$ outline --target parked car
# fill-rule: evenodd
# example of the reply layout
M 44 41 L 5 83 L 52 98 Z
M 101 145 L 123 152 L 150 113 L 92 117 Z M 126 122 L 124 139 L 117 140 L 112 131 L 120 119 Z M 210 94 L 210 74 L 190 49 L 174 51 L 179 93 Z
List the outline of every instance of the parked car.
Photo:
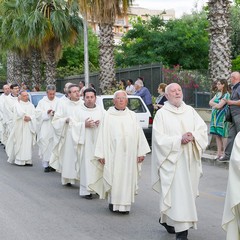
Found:
M 153 120 L 151 116 L 150 112 L 141 97 L 137 96 L 129 95 L 128 98 L 128 108 L 136 113 L 137 117 L 146 137 L 147 140 L 151 147 L 152 130 L 152 126 Z M 108 108 L 114 105 L 113 102 L 113 95 L 99 95 L 101 96 L 97 96 L 97 103 L 101 106 L 106 110 L 110 109 Z
M 46 96 L 46 92 L 42 91 L 37 91 L 39 92 L 28 92 L 29 96 L 29 101 L 32 102 L 35 107 L 36 107 L 39 101 L 45 96 Z M 63 96 L 65 94 L 59 93 L 61 92 L 56 92 L 56 97 L 60 97 L 59 98 Z

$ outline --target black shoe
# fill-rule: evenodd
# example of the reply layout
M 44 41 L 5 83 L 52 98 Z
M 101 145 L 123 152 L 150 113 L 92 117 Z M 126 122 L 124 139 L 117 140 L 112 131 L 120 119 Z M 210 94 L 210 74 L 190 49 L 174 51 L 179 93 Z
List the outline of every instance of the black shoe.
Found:
M 88 200 L 92 200 L 93 198 L 92 194 L 88 194 L 90 195 L 85 195 L 84 198 Z
M 129 211 L 119 211 L 119 213 L 125 215 L 129 214 Z
M 44 170 L 44 172 L 50 172 L 50 168 L 49 167 L 45 167 Z
M 32 164 L 29 163 L 25 164 L 25 166 L 32 167 L 34 165 Z
M 229 162 L 230 158 L 229 160 L 229 157 L 225 156 L 221 157 L 216 161 L 221 162 L 225 163 L 223 162 Z
M 176 240 L 188 240 L 187 236 L 188 234 L 188 230 L 184 230 L 186 231 L 178 232 L 176 234 Z
M 113 204 L 109 204 L 109 210 L 113 212 Z
M 67 183 L 66 185 L 67 187 L 71 187 L 73 185 L 71 183 Z
M 163 226 L 164 226 L 168 233 L 173 234 L 175 234 L 175 228 L 172 226 L 170 226 L 165 223 L 161 223 L 161 218 L 159 218 L 159 223 Z
M 49 171 L 52 172 L 56 172 L 56 169 L 53 168 L 49 166 Z

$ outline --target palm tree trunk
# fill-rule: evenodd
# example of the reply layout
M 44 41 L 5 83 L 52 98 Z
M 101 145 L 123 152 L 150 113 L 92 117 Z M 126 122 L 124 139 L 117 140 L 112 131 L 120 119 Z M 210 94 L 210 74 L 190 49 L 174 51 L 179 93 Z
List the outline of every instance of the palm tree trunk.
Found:
M 10 84 L 14 83 L 14 53 L 12 51 L 8 51 L 7 56 L 7 83 Z
M 46 85 L 53 84 L 57 83 L 56 82 L 56 70 L 57 64 L 55 56 L 54 50 L 53 48 L 49 48 L 48 52 L 46 53 L 45 60 L 45 73 L 46 77 L 45 82 Z
M 231 38 L 230 15 L 229 11 L 230 7 L 230 2 L 227 0 L 209 0 L 208 4 L 209 8 L 209 17 L 208 15 L 210 25 L 209 29 L 210 35 L 209 63 L 210 79 L 213 81 L 224 79 L 229 80 L 231 72 Z
M 103 93 L 108 89 L 115 85 L 115 71 L 114 50 L 114 37 L 112 29 L 113 28 L 113 24 L 109 23 L 110 24 L 102 23 L 104 24 L 99 24 L 100 34 L 100 44 L 99 49 L 100 51 L 99 56 L 100 76 L 99 74 L 100 87 L 100 91 Z
M 23 82 L 31 89 L 32 89 L 31 72 L 31 67 L 30 60 L 28 56 L 21 56 L 22 68 L 22 80 L 21 78 L 22 82 Z
M 31 54 L 32 70 L 32 82 L 34 85 L 38 85 L 40 87 L 42 85 L 43 85 L 41 73 L 41 55 L 39 49 L 33 48 L 32 47 Z
M 21 86 L 22 80 L 22 59 L 19 54 L 20 53 L 14 52 L 14 83 L 19 84 L 17 85 Z

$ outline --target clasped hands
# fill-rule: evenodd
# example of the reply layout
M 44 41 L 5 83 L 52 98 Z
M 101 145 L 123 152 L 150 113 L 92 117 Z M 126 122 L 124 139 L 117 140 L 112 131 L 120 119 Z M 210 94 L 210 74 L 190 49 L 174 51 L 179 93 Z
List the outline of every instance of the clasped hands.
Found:
M 99 120 L 95 121 L 89 118 L 88 117 L 85 121 L 85 127 L 87 128 L 91 128 L 98 127 L 100 122 Z
M 144 162 L 142 161 L 146 158 L 143 156 L 141 156 L 137 158 L 137 163 L 139 163 Z M 103 157 L 102 159 L 98 159 L 98 160 L 103 166 L 105 164 L 105 160 Z
M 184 134 L 183 133 L 181 143 L 184 144 L 186 144 L 190 142 L 194 141 L 194 138 L 191 132 L 188 132 Z
M 32 121 L 30 120 L 32 119 L 28 116 L 24 116 L 23 120 L 26 122 Z
M 50 108 L 47 112 L 48 115 L 54 116 L 55 111 L 54 111 L 51 109 Z

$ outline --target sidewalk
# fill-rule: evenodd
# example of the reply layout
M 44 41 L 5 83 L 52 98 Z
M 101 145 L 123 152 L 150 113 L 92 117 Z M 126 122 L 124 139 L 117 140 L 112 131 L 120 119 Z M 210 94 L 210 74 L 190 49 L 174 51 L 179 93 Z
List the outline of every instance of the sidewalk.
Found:
M 202 158 L 202 162 L 207 163 L 209 165 L 220 167 L 227 168 L 228 170 L 229 163 L 227 162 L 223 163 L 221 162 L 217 162 L 219 161 L 215 160 L 216 155 L 216 151 L 212 150 L 207 150 L 203 153 Z
M 210 126 L 209 122 L 206 122 L 208 129 L 208 142 L 209 144 L 207 148 L 203 154 L 202 159 L 202 161 L 210 165 L 226 168 L 228 168 L 229 164 L 228 162 L 222 163 L 215 160 L 217 154 L 216 149 L 216 141 L 214 137 L 213 139 L 213 135 L 209 134 L 209 124 Z

